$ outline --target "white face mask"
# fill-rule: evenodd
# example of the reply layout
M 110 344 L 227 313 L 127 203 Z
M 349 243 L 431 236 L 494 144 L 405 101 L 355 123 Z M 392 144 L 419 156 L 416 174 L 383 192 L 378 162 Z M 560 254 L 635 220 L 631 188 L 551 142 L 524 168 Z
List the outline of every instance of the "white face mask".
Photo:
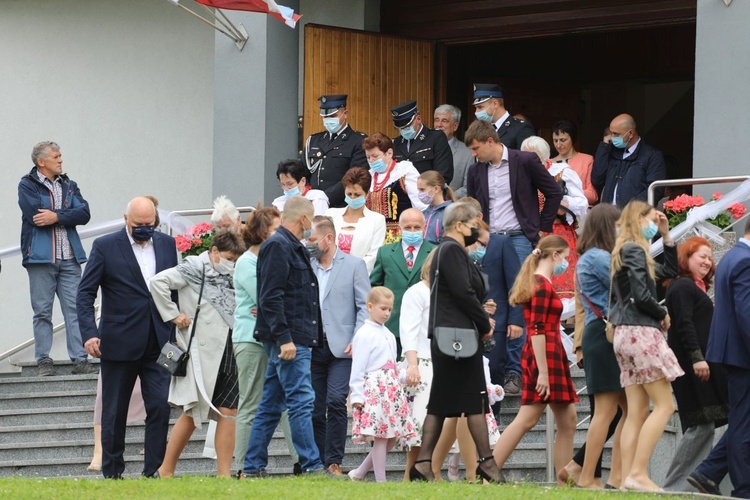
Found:
M 220 274 L 229 275 L 233 274 L 235 263 L 227 259 L 221 258 L 218 264 L 212 262 L 214 270 Z

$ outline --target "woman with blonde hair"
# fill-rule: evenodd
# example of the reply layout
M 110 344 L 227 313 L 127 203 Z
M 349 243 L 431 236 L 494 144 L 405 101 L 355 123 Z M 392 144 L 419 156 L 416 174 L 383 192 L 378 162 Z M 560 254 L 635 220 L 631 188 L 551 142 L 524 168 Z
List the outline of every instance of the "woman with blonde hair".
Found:
M 525 260 L 511 290 L 509 301 L 512 306 L 523 305 L 527 334 L 527 339 L 522 352 L 521 364 L 523 385 L 520 409 L 516 417 L 502 434 L 495 447 L 494 455 L 497 465 L 501 468 L 526 433 L 537 424 L 545 408 L 549 403 L 557 424 L 554 455 L 555 466 L 558 471 L 565 466 L 573 452 L 573 441 L 577 416 L 575 406 L 578 399 L 560 334 L 560 319 L 563 304 L 552 287 L 551 278 L 565 271 L 570 248 L 562 236 L 548 235 L 540 240 L 536 248 Z
M 437 246 L 443 233 L 443 217 L 445 209 L 452 203 L 456 201 L 453 191 L 446 183 L 442 174 L 433 170 L 424 172 L 420 175 L 417 181 L 418 194 L 420 201 L 429 205 L 423 212 L 425 219 L 424 239 Z
M 677 252 L 669 231 L 668 221 L 665 215 L 643 201 L 633 199 L 622 211 L 618 233 L 612 255 L 611 268 L 613 303 L 608 320 L 614 325 L 614 352 L 621 370 L 620 381 L 626 392 L 628 411 L 621 437 L 623 489 L 638 491 L 657 491 L 661 489 L 648 477 L 648 467 L 651 456 L 668 422 L 675 410 L 670 383 L 684 373 L 671 349 L 664 338 L 664 333 L 670 328 L 670 317 L 657 300 L 656 281 L 674 277 L 677 273 Z M 659 232 L 664 242 L 664 264 L 656 265 L 649 252 L 649 242 Z M 653 410 L 649 416 L 649 402 L 653 402 Z

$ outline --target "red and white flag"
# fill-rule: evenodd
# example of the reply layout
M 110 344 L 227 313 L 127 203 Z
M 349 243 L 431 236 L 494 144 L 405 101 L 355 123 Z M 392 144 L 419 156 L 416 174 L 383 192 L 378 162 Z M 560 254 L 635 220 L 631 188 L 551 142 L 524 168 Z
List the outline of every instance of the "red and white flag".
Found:
M 295 13 L 291 8 L 277 4 L 274 0 L 196 0 L 197 2 L 210 7 L 232 10 L 240 10 L 244 11 L 266 13 L 276 18 L 292 28 L 296 27 L 296 23 L 302 16 Z

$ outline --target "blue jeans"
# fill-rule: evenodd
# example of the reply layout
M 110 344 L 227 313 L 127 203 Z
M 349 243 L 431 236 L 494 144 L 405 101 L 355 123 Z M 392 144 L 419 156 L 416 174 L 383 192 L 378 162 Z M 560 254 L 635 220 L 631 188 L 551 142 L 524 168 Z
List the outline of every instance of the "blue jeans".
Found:
M 35 342 L 35 357 L 37 364 L 52 362 L 49 355 L 53 342 L 53 332 L 52 317 L 55 293 L 58 297 L 65 322 L 68 355 L 74 363 L 85 361 L 88 356 L 83 346 L 78 324 L 76 305 L 76 298 L 78 286 L 81 278 L 81 265 L 74 259 L 66 259 L 47 264 L 28 264 L 26 268 L 29 278 L 31 302 L 34 314 L 33 319 L 33 330 Z
M 346 399 L 348 395 L 352 362 L 352 358 L 337 358 L 331 352 L 326 341 L 319 347 L 313 349 L 311 367 L 315 397 L 315 402 L 313 414 L 313 423 L 315 438 L 321 459 L 326 466 L 333 464 L 341 465 L 344 457 L 348 421 L 347 416 Z
M 288 408 L 289 419 L 294 447 L 298 452 L 302 470 L 313 471 L 323 467 L 314 438 L 312 419 L 315 395 L 312 388 L 310 367 L 311 363 L 311 353 L 308 347 L 296 344 L 296 357 L 288 361 L 279 359 L 280 349 L 275 343 L 264 341 L 264 348 L 268 356 L 268 368 L 266 374 L 262 397 L 252 428 L 244 464 L 245 474 L 256 473 L 268 466 L 268 446 L 279 423 L 282 412 Z
M 524 345 L 526 341 L 526 329 L 524 328 L 522 335 L 516 339 L 510 340 L 508 338 L 506 346 L 507 358 L 505 366 L 505 377 L 512 373 L 520 376 L 521 372 L 521 356 Z M 522 265 L 525 260 L 531 253 L 533 249 L 532 244 L 525 235 L 513 235 L 511 237 L 514 248 Z

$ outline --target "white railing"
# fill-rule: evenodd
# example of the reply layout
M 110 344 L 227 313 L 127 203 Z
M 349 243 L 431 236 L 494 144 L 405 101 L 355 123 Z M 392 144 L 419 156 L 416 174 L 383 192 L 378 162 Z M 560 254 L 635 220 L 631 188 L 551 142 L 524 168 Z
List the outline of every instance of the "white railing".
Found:
M 160 227 L 165 229 L 168 234 L 172 235 L 176 232 L 184 232 L 193 224 L 187 217 L 209 216 L 213 213 L 213 209 L 191 209 L 168 212 L 163 210 L 158 210 L 161 222 Z M 118 231 L 124 227 L 124 220 L 120 218 L 80 229 L 78 233 L 81 239 L 93 238 Z M 10 360 L 11 357 L 35 345 L 35 339 L 32 337 L 1 353 L 0 354 L 0 363 L 6 360 L 13 364 Z M 0 259 L 21 255 L 21 246 L 0 249 Z M 65 330 L 65 323 L 63 322 L 53 327 L 53 337 L 59 332 Z M 237 207 L 240 213 L 249 213 L 254 211 L 255 207 Z M 95 303 L 96 319 L 100 316 L 99 303 Z

